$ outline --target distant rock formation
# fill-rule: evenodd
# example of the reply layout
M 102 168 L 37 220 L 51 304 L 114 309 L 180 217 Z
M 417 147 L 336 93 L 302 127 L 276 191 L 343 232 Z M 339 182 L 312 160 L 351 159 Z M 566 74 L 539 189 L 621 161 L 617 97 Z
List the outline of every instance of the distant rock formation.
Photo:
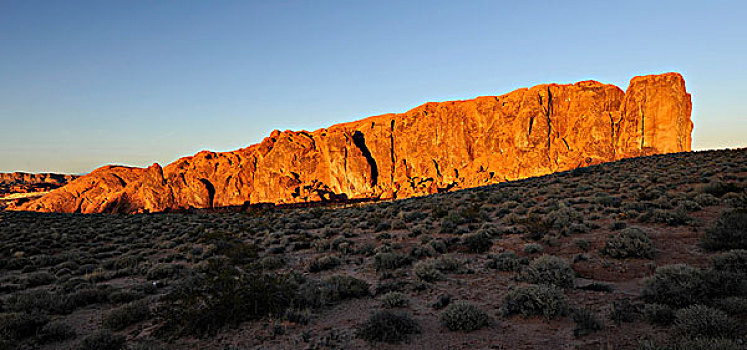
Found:
M 19 172 L 12 173 L 0 173 L 0 210 L 8 205 L 13 206 L 19 205 L 29 201 L 32 198 L 41 196 L 41 194 L 60 187 L 77 178 L 77 176 L 73 175 L 49 173 L 36 173 L 38 174 Z
M 223 207 L 259 203 L 295 203 L 311 201 L 334 201 L 359 198 L 402 198 L 482 185 L 546 174 L 629 157 L 691 150 L 691 101 L 680 73 L 633 77 L 626 92 L 615 86 L 594 81 L 585 81 L 567 85 L 551 84 L 519 89 L 504 95 L 438 103 L 427 103 L 402 114 L 385 114 L 310 132 L 274 131 L 260 143 L 236 151 L 219 153 L 204 151 L 162 167 L 155 163 L 146 169 L 117 166 L 103 167 L 19 208 L 25 210 L 49 212 L 116 213 L 158 212 L 170 209 Z

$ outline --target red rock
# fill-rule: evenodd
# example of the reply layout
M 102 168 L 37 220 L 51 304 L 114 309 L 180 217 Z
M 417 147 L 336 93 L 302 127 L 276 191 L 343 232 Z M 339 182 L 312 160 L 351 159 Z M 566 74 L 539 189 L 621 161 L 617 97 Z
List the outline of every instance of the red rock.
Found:
M 135 213 L 194 207 L 201 208 L 243 205 L 247 203 L 296 203 L 312 201 L 331 201 L 349 198 L 401 198 L 483 185 L 545 174 L 608 161 L 648 154 L 690 151 L 692 124 L 690 120 L 691 103 L 681 74 L 668 73 L 633 78 L 626 93 L 615 86 L 592 81 L 566 85 L 551 84 L 522 89 L 500 96 L 479 97 L 471 100 L 427 103 L 402 114 L 385 114 L 310 132 L 274 131 L 260 143 L 231 152 L 216 153 L 205 151 L 179 160 L 162 168 L 156 164 L 148 168 L 103 167 L 39 199 L 25 204 L 21 209 L 37 211 Z

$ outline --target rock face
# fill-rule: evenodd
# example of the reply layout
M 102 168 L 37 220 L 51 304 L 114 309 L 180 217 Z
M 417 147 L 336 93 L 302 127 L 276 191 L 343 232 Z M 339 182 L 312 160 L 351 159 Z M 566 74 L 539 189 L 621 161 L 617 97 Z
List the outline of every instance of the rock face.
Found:
M 21 207 L 21 210 L 88 213 L 101 212 L 135 213 L 194 207 L 203 208 L 243 205 L 247 203 L 295 203 L 311 201 L 331 201 L 358 198 L 402 198 L 535 176 L 618 159 L 660 153 L 691 151 L 691 103 L 682 76 L 676 73 L 634 77 L 626 93 L 616 86 L 590 81 L 566 85 L 550 84 L 520 89 L 501 96 L 479 97 L 471 100 L 424 104 L 405 113 L 380 115 L 311 132 L 274 131 L 260 143 L 236 151 L 219 153 L 204 151 L 162 167 L 155 163 L 146 169 L 116 166 L 103 167 Z

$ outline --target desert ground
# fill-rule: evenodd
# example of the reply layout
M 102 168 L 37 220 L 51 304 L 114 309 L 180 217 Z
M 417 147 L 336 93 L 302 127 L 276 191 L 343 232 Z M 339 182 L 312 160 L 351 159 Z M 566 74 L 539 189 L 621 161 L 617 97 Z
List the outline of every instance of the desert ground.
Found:
M 513 182 L 401 200 L 303 209 L 264 208 L 241 212 L 224 210 L 132 215 L 0 212 L 0 349 L 584 349 L 745 349 L 747 310 L 747 149 L 681 153 L 635 158 Z

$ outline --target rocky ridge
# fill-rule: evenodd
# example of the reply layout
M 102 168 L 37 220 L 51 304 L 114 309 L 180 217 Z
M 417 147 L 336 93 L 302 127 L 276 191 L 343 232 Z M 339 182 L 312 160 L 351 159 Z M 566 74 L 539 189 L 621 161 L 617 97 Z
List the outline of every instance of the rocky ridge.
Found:
M 157 164 L 144 168 L 105 166 L 16 209 L 45 212 L 120 213 L 158 212 L 172 209 L 225 207 L 261 203 L 295 203 L 369 198 L 380 199 L 403 198 L 541 175 L 629 157 L 691 150 L 691 98 L 679 73 L 633 77 L 626 92 L 613 85 L 588 80 L 566 85 L 548 84 L 518 90 L 499 96 L 486 96 L 464 101 L 430 102 L 400 114 L 385 114 L 313 131 L 274 131 L 260 143 L 231 152 L 201 152 L 163 167 Z

